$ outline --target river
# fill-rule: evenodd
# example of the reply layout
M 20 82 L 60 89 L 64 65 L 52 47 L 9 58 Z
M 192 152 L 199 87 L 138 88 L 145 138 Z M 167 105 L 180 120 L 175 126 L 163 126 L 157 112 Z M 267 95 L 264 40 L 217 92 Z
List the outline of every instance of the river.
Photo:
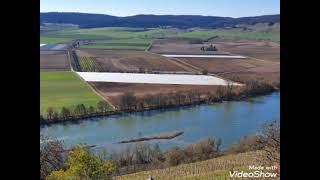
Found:
M 262 125 L 273 120 L 280 121 L 280 93 L 274 93 L 269 95 L 249 99 L 246 101 L 237 101 L 217 103 L 210 105 L 200 105 L 167 109 L 165 110 L 156 110 L 101 117 L 70 123 L 55 124 L 41 127 L 41 134 L 63 140 L 67 147 L 81 143 L 85 143 L 89 145 L 98 145 L 98 148 L 118 149 L 124 146 L 115 144 L 117 141 L 144 136 L 154 135 L 169 132 L 184 131 L 184 134 L 171 140 L 162 140 L 152 141 L 149 143 L 158 143 L 162 149 L 194 143 L 202 139 L 209 137 L 216 137 L 222 139 L 222 147 L 226 147 L 239 142 L 240 137 L 248 135 L 253 135 L 262 130 Z

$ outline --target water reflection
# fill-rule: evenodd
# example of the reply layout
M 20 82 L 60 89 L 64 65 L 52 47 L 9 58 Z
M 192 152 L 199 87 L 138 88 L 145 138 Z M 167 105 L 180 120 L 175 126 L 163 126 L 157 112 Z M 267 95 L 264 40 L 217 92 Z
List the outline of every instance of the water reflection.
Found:
M 181 131 L 186 132 L 181 136 L 172 140 L 152 141 L 152 143 L 160 143 L 160 148 L 167 148 L 176 145 L 186 144 L 195 142 L 206 137 L 213 137 L 222 138 L 224 147 L 237 142 L 241 136 L 255 134 L 265 122 L 273 120 L 279 120 L 280 116 L 280 93 L 274 93 L 274 94 L 262 97 L 250 99 L 249 101 L 230 102 L 226 102 L 209 105 L 192 106 L 176 108 L 171 108 L 167 110 L 156 110 L 129 114 L 117 115 L 106 117 L 93 118 L 87 121 L 80 121 L 76 123 L 67 123 L 41 127 L 41 133 L 60 138 L 65 138 L 66 145 L 70 146 L 82 142 L 89 144 L 101 145 L 116 148 L 125 147 L 122 145 L 113 144 L 124 139 L 129 139 L 133 137 L 137 137 L 139 132 L 144 136 L 157 134 L 166 132 Z

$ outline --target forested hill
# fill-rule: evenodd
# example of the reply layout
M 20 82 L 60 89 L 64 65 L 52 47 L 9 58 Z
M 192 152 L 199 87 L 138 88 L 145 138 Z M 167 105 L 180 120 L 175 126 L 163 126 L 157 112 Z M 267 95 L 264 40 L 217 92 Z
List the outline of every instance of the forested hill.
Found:
M 150 28 L 163 27 L 168 26 L 178 28 L 191 28 L 195 27 L 204 28 L 216 28 L 231 27 L 240 24 L 250 24 L 250 25 L 258 23 L 276 23 L 280 22 L 280 15 L 270 15 L 251 17 L 234 18 L 226 17 L 207 16 L 189 15 L 139 15 L 123 17 L 119 17 L 107 15 L 99 14 L 75 13 L 50 12 L 48 13 L 40 13 L 40 24 L 47 23 L 57 23 L 74 24 L 78 25 L 82 28 L 110 27 L 133 27 Z

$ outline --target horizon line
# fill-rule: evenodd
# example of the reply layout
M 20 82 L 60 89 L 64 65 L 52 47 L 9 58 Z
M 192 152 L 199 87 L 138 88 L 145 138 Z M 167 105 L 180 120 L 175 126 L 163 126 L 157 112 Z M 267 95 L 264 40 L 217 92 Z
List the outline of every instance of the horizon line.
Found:
M 239 17 L 223 16 L 208 15 L 190 14 L 137 14 L 133 15 L 121 16 L 107 14 L 99 13 L 81 12 L 77 12 L 57 11 L 51 11 L 41 12 L 40 10 L 40 13 L 72 13 L 87 14 L 102 15 L 118 17 L 127 17 L 143 15 L 163 16 L 196 16 L 211 17 L 215 17 L 232 18 L 238 18 L 251 17 L 268 16 L 276 15 L 280 15 L 280 13 L 276 14 L 267 14 L 261 15 L 243 16 Z

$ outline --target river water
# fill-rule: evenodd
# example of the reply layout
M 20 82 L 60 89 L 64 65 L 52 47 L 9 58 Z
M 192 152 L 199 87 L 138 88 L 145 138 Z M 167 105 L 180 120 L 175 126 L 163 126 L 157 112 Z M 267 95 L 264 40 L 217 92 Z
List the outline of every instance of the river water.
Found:
M 222 147 L 226 147 L 239 142 L 240 137 L 248 135 L 254 135 L 260 131 L 265 123 L 275 120 L 280 122 L 280 93 L 274 93 L 269 95 L 250 99 L 246 101 L 238 101 L 218 103 L 211 105 L 201 105 L 168 109 L 164 110 L 156 110 L 103 117 L 93 118 L 89 120 L 78 121 L 77 123 L 67 123 L 50 125 L 41 127 L 41 134 L 59 139 L 64 141 L 65 145 L 69 147 L 81 143 L 85 143 L 89 145 L 98 145 L 98 148 L 111 148 L 118 149 L 124 146 L 115 144 L 117 141 L 128 139 L 171 132 L 184 131 L 184 134 L 171 140 L 161 140 L 151 141 L 148 143 L 158 143 L 162 149 L 166 149 L 175 146 L 187 145 L 208 137 L 222 138 Z

